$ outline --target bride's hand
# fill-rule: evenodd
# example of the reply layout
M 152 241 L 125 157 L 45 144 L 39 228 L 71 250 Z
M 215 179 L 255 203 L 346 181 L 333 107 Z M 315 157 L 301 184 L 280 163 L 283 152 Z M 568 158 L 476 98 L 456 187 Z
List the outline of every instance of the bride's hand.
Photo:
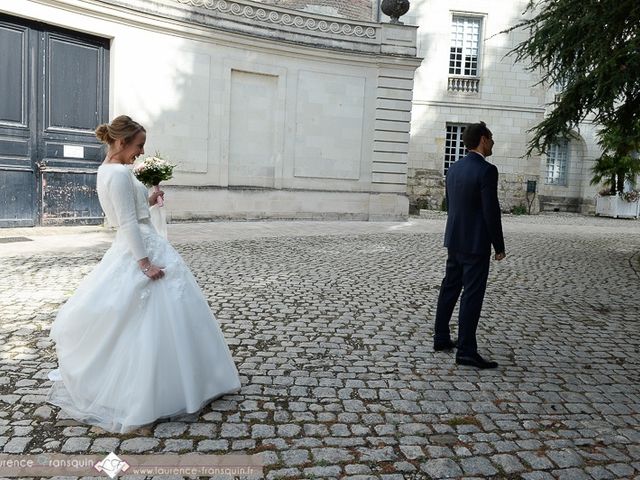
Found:
M 158 266 L 152 263 L 146 258 L 139 261 L 139 265 L 141 269 L 142 273 L 143 273 L 148 277 L 153 280 L 157 280 L 161 279 L 164 275 L 163 267 Z
M 143 273 L 148 277 L 153 280 L 158 280 L 164 277 L 164 272 L 161 267 L 151 264 L 151 266 L 147 268 L 149 270 L 143 269 Z
M 150 194 L 148 198 L 149 205 L 152 206 L 156 204 L 157 202 L 158 197 L 161 197 L 164 201 L 164 196 L 165 192 L 161 190 L 157 191 L 155 191 Z

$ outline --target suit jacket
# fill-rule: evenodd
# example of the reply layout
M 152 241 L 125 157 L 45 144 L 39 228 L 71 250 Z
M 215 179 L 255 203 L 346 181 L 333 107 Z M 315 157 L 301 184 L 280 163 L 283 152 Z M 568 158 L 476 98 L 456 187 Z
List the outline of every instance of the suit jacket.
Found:
M 501 220 L 501 213 L 497 194 L 498 172 L 496 166 L 488 162 L 480 155 L 474 152 L 470 152 L 463 158 L 453 163 L 448 170 L 446 178 L 446 198 L 448 209 L 448 215 L 445 233 L 445 246 L 456 252 L 479 255 L 491 254 L 491 244 L 497 253 L 505 252 L 505 248 Z

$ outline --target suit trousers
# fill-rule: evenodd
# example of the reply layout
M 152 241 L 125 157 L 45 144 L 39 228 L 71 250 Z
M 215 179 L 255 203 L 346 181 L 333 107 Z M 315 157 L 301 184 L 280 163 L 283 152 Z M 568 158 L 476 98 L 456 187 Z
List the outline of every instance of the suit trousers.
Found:
M 476 255 L 457 252 L 449 249 L 446 265 L 446 273 L 441 285 L 436 312 L 434 343 L 444 343 L 450 339 L 450 330 L 449 325 L 455 306 L 462 290 L 459 313 L 458 328 L 458 356 L 469 356 L 477 353 L 476 333 L 485 293 L 490 264 L 490 255 Z

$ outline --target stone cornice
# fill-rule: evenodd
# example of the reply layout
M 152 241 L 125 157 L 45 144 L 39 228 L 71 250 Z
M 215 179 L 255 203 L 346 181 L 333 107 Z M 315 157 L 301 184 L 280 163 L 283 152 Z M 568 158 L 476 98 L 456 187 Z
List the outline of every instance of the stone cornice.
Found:
M 83 0 L 87 2 L 95 2 L 171 21 L 176 21 L 198 27 L 203 27 L 239 35 L 266 39 L 280 43 L 347 52 L 401 58 L 414 62 L 416 58 L 416 27 L 385 24 L 344 19 L 271 6 L 249 0 Z M 70 0 L 46 0 L 50 1 L 72 1 Z
M 18 0 L 26 5 L 40 5 L 44 8 L 62 9 L 84 17 L 100 19 L 206 41 L 213 41 L 235 47 L 269 51 L 278 51 L 290 55 L 309 55 L 346 62 L 359 61 L 374 63 L 381 67 L 415 70 L 422 60 L 416 56 L 416 26 L 410 26 L 358 21 L 309 13 L 278 7 L 269 6 L 250 0 Z M 0 0 L 0 11 L 14 11 L 5 7 L 4 2 Z M 111 33 L 110 29 L 103 29 L 100 34 L 108 37 Z M 29 13 L 34 18 L 40 18 L 37 14 Z
M 379 38 L 379 25 L 365 22 L 359 22 L 339 19 L 334 17 L 326 17 L 308 14 L 301 12 L 283 9 L 254 2 L 237 0 L 174 0 L 178 3 L 223 14 L 229 14 L 237 17 L 259 22 L 265 25 L 273 25 L 301 31 L 305 33 L 314 33 L 329 34 L 342 37 L 375 40 Z

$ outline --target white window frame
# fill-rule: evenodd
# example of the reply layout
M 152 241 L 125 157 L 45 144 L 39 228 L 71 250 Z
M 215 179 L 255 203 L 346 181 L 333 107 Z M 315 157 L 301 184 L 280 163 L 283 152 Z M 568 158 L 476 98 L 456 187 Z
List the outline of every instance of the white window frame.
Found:
M 451 20 L 449 60 L 449 67 L 448 72 L 450 76 L 476 78 L 480 77 L 481 68 L 482 36 L 484 15 L 456 12 L 452 12 Z M 475 73 L 466 73 L 465 65 L 467 58 L 473 58 L 469 51 L 475 49 L 476 57 Z M 452 48 L 462 48 L 460 63 L 459 67 L 452 64 Z M 473 32 L 476 27 L 477 31 Z
M 465 128 L 465 125 L 452 123 L 447 123 L 445 129 L 445 143 L 444 162 L 443 175 L 446 176 L 449 168 L 456 161 L 462 158 L 466 155 L 467 151 L 462 140 L 462 134 Z
M 568 186 L 568 173 L 570 153 L 570 142 L 566 139 L 560 139 L 550 146 L 546 156 L 545 180 L 545 184 L 549 185 L 564 186 Z

